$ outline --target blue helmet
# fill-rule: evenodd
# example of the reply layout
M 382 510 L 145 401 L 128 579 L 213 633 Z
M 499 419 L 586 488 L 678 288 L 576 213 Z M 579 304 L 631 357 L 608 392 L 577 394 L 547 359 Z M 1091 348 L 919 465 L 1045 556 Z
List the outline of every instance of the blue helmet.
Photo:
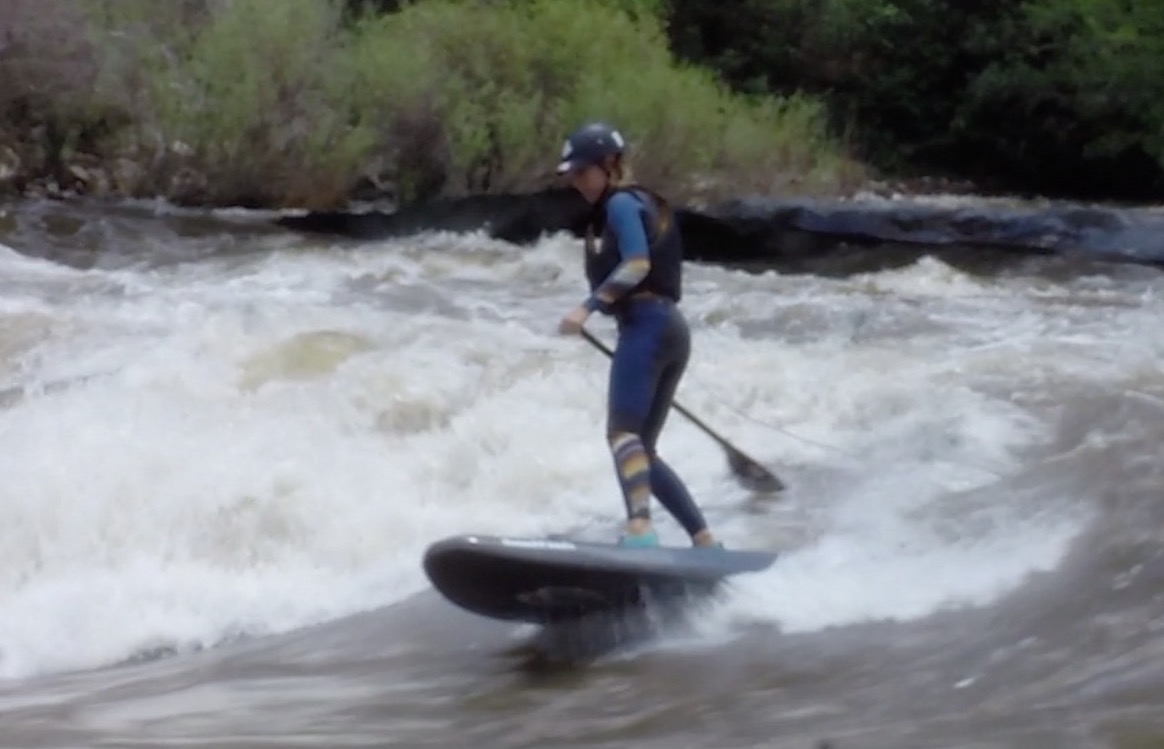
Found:
M 591 122 L 582 126 L 569 135 L 563 146 L 557 170 L 558 174 L 563 174 L 592 165 L 601 165 L 607 156 L 625 153 L 626 145 L 625 140 L 619 131 L 612 126 L 601 122 Z

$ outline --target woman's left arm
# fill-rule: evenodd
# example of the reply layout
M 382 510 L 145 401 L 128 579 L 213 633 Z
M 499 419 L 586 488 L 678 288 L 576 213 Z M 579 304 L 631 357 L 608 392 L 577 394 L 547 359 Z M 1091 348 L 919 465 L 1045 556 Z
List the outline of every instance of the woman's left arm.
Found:
M 591 311 L 609 307 L 638 285 L 647 275 L 651 268 L 648 238 L 641 219 L 639 203 L 630 193 L 620 192 L 611 197 L 606 206 L 607 220 L 617 240 L 621 262 L 608 277 L 584 302 L 584 306 Z

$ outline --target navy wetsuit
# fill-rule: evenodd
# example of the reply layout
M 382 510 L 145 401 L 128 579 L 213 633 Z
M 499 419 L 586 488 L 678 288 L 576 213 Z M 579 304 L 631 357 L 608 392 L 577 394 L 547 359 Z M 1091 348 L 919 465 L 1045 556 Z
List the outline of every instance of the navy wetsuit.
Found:
M 586 240 L 586 271 L 591 291 L 587 307 L 614 316 L 620 334 L 611 365 L 608 398 L 608 437 L 629 517 L 649 518 L 650 494 L 654 494 L 692 537 L 706 529 L 706 522 L 682 481 L 656 453 L 656 444 L 690 355 L 690 332 L 677 304 L 681 296 L 682 241 L 673 219 L 659 227 L 659 206 L 646 190 L 626 188 L 617 190 L 598 206 Z

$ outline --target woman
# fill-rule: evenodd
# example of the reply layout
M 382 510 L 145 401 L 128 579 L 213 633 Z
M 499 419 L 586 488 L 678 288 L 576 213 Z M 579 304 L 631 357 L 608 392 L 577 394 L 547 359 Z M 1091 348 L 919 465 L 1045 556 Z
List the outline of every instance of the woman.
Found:
M 624 162 L 625 142 L 619 131 L 604 123 L 588 123 L 571 134 L 564 145 L 558 169 L 594 208 L 586 233 L 585 267 L 591 295 L 562 319 L 559 329 L 564 334 L 580 334 L 591 312 L 597 311 L 614 316 L 620 334 L 610 370 L 607 436 L 627 510 L 627 529 L 621 541 L 624 545 L 650 546 L 659 544 L 649 513 L 652 493 L 686 529 L 695 546 L 719 546 L 683 482 L 656 453 L 656 444 L 690 353 L 690 332 L 677 304 L 681 295 L 682 241 L 669 206 L 659 195 L 631 184 Z

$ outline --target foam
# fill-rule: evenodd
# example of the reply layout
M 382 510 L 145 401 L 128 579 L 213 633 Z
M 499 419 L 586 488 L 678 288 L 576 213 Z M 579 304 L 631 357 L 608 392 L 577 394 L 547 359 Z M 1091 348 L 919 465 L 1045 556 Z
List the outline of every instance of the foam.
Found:
M 0 413 L 0 675 L 8 677 L 105 665 L 154 647 L 205 647 L 233 635 L 281 632 L 399 601 L 427 586 L 418 562 L 426 544 L 459 532 L 549 533 L 578 528 L 600 537 L 614 532 L 622 507 L 603 436 L 606 360 L 583 342 L 552 335 L 559 318 L 583 297 L 578 244 L 556 236 L 525 250 L 474 236 L 433 235 L 354 250 L 273 251 L 156 268 L 60 273 L 48 265 L 8 283 L 18 290 L 0 315 L 53 315 L 47 338 L 26 359 L 26 377 L 42 380 L 100 372 L 68 388 L 24 399 Z M 975 382 L 1006 363 L 975 348 L 984 340 L 1032 346 L 1047 324 L 1028 297 L 977 300 L 988 319 L 959 337 L 956 326 L 900 335 L 862 335 L 835 323 L 856 311 L 907 330 L 918 309 L 886 295 L 922 296 L 957 316 L 982 284 L 928 260 L 901 271 L 846 282 L 692 267 L 686 304 L 694 328 L 696 357 L 679 399 L 758 458 L 793 470 L 826 469 L 842 477 L 820 496 L 791 495 L 814 542 L 787 555 L 776 569 L 749 579 L 723 611 L 722 622 L 764 621 L 802 630 L 888 617 L 919 617 L 954 602 L 987 603 L 1034 571 L 1054 565 L 1081 521 L 1070 514 L 1037 522 L 1007 514 L 1005 497 L 997 499 L 993 521 L 951 525 L 943 520 L 946 497 L 1021 470 L 1013 451 L 1044 439 L 1053 427 Z M 719 448 L 676 413 L 660 445 L 732 546 L 765 546 L 782 536 L 788 513 L 747 513 L 748 496 L 727 477 Z M 797 306 L 813 312 L 796 340 L 769 321 Z M 664 542 L 685 543 L 679 528 L 660 513 Z M 44 284 L 83 284 L 84 295 L 46 291 Z M 610 322 L 596 318 L 591 329 L 611 341 Z M 1014 361 L 1011 376 L 1024 377 L 1027 364 Z

